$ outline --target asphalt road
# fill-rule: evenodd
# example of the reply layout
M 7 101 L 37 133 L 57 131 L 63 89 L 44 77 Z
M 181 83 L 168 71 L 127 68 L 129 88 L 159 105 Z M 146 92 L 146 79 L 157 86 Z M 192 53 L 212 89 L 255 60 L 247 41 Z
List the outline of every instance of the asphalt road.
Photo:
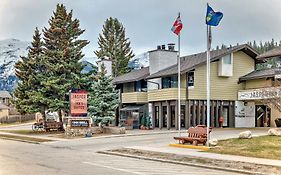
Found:
M 123 157 L 106 155 L 96 153 L 97 151 L 130 146 L 145 146 L 162 147 L 174 142 L 172 138 L 178 134 L 174 133 L 166 133 L 168 134 L 153 135 L 135 136 L 108 138 L 91 138 L 79 139 L 38 144 L 33 144 L 14 141 L 2 140 L 0 138 L 0 175 L 28 175 L 32 174 L 41 175 L 41 174 L 74 175 L 103 175 L 110 174 L 114 175 L 145 174 L 143 175 L 157 174 L 161 175 L 166 174 L 231 174 L 236 174 L 234 173 L 226 172 L 195 167 L 171 164 Z M 228 134 L 237 134 L 226 130 L 227 131 L 218 131 L 217 136 L 224 138 Z

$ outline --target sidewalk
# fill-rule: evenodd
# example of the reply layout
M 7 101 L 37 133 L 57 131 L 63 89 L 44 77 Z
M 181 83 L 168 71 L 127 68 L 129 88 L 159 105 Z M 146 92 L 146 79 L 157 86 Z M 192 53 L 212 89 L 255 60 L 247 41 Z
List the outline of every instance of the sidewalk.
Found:
M 281 160 L 276 160 L 260 158 L 249 157 L 230 155 L 220 154 L 204 152 L 193 149 L 181 148 L 176 148 L 167 146 L 165 147 L 157 147 L 137 146 L 133 146 L 131 147 L 125 147 L 128 148 L 142 150 L 147 151 L 151 151 L 164 153 L 168 153 L 182 155 L 205 158 L 216 159 L 220 160 L 237 161 L 249 163 L 259 164 L 264 165 L 268 165 L 277 166 L 281 167 Z

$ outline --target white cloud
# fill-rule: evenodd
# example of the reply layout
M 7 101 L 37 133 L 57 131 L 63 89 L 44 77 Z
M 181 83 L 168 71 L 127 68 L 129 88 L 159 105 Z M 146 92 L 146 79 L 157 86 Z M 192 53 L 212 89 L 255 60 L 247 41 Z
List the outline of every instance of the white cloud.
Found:
M 202 51 L 206 49 L 206 28 L 204 21 L 207 1 L 203 0 L 175 0 L 171 1 L 155 0 L 81 0 L 77 1 L 71 0 L 0 0 L 0 39 L 11 38 L 17 38 L 21 40 L 31 40 L 35 26 L 41 28 L 48 25 L 48 20 L 55 9 L 56 4 L 61 2 L 65 4 L 68 10 L 73 9 L 74 17 L 79 19 L 81 23 L 81 27 L 87 30 L 82 37 L 92 42 L 84 49 L 86 56 L 91 57 L 95 56 L 93 51 L 98 49 L 97 39 L 105 19 L 111 16 L 117 18 L 122 22 L 126 29 L 127 35 L 130 39 L 134 51 L 138 54 L 141 52 L 156 48 L 156 45 L 177 42 L 177 38 L 170 30 L 170 29 L 180 10 L 184 27 L 182 31 L 181 39 L 182 47 L 182 55 Z M 217 0 L 210 2 L 214 10 L 224 12 L 224 17 L 219 27 L 213 28 L 213 45 L 230 44 L 243 43 L 254 40 L 261 41 L 270 40 L 274 37 L 277 41 L 281 39 L 281 33 L 280 29 L 281 25 L 279 21 L 281 14 L 279 8 L 281 4 L 280 0 L 237 0 L 233 1 L 229 0 Z

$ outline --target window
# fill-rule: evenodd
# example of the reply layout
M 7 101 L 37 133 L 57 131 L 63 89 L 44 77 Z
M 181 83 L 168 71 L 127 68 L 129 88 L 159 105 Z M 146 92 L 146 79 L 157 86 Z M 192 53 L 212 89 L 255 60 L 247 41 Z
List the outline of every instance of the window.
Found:
M 232 64 L 231 61 L 231 54 L 229 54 L 223 57 L 223 63 L 226 64 Z
M 177 88 L 178 86 L 178 77 L 176 76 L 172 76 L 170 77 L 166 77 L 162 78 L 162 86 L 163 90 L 165 88 Z
M 190 72 L 188 72 L 188 82 L 187 80 L 188 84 L 188 87 L 193 87 L 194 85 L 194 71 Z
M 136 81 L 135 84 L 135 92 L 146 92 L 147 90 L 147 82 L 143 80 L 139 80 L 141 81 Z

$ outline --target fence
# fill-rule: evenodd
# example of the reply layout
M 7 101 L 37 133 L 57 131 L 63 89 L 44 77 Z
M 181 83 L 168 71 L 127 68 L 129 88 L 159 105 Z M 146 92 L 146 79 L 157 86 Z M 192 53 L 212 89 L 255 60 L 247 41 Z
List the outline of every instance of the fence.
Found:
M 33 114 L 29 114 L 31 115 L 12 115 L 4 117 L 1 117 L 0 119 L 0 123 L 10 123 L 19 122 L 23 122 L 33 120 L 35 120 L 35 115 Z

